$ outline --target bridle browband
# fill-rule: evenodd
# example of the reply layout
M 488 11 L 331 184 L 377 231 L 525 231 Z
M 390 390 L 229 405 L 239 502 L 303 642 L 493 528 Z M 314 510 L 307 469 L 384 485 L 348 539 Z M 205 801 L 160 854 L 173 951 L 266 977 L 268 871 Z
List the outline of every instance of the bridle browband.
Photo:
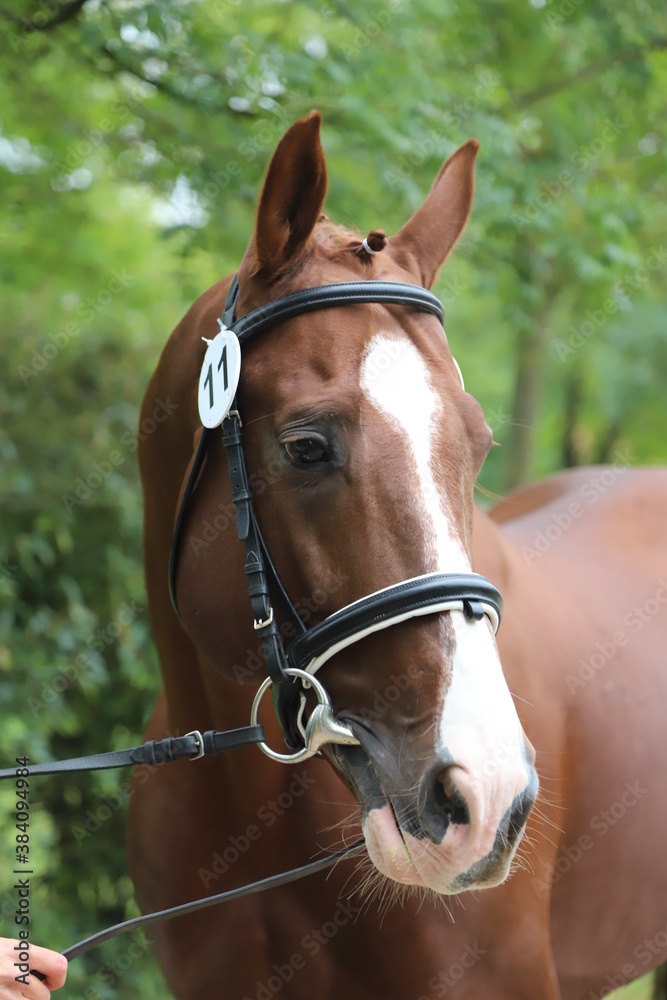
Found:
M 297 721 L 301 688 L 294 683 L 296 670 L 312 674 L 336 652 L 374 632 L 417 616 L 459 610 L 471 622 L 488 616 L 496 632 L 502 615 L 502 599 L 496 588 L 482 575 L 430 573 L 384 588 L 337 611 L 313 627 L 307 628 L 287 593 L 274 566 L 258 522 L 246 467 L 242 435 L 242 423 L 235 398 L 222 422 L 222 437 L 228 460 L 238 535 L 246 550 L 245 568 L 255 630 L 260 638 L 270 683 L 274 684 L 274 706 L 293 756 L 272 753 L 262 742 L 259 747 L 278 759 L 302 759 L 318 751 L 306 745 L 304 755 L 305 729 Z M 237 276 L 233 279 L 219 324 L 222 330 L 233 330 L 242 347 L 255 336 L 290 318 L 321 309 L 372 303 L 409 307 L 444 320 L 444 309 L 440 300 L 427 289 L 406 283 L 379 281 L 363 281 L 317 286 L 278 298 L 237 319 L 235 314 L 239 291 Z M 203 427 L 176 518 L 169 563 L 169 588 L 174 609 L 179 616 L 176 585 L 178 555 L 187 507 L 200 475 L 212 429 Z M 273 607 L 278 604 L 295 637 L 286 648 Z M 350 730 L 339 723 L 329 742 L 358 742 Z

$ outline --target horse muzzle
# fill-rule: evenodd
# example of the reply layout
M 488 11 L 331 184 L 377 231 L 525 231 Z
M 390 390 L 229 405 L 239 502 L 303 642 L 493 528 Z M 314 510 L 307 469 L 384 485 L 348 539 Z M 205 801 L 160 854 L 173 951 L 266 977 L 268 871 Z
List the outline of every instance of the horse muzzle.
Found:
M 401 774 L 396 773 L 394 763 L 399 755 L 379 744 L 373 735 L 352 724 L 362 745 L 330 748 L 332 758 L 358 799 L 362 809 L 362 825 L 370 858 L 380 872 L 395 881 L 429 888 L 445 895 L 500 884 L 506 878 L 538 792 L 538 783 L 532 747 L 524 745 L 520 763 L 507 769 L 491 783 L 451 761 L 437 757 L 417 776 L 404 755 Z

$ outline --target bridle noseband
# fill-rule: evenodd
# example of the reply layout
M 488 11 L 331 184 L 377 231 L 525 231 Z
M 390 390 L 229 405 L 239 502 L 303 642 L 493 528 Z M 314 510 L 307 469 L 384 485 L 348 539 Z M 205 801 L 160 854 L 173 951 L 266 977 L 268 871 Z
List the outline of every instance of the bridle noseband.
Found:
M 256 723 L 259 700 L 268 687 L 274 684 L 274 706 L 292 754 L 277 754 L 262 742 L 258 745 L 273 759 L 297 762 L 315 754 L 325 742 L 358 743 L 351 729 L 334 717 L 324 689 L 318 684 L 317 724 L 299 722 L 305 700 L 303 689 L 289 679 L 297 677 L 311 687 L 309 679 L 323 663 L 342 649 L 372 633 L 417 616 L 459 610 L 470 621 L 477 621 L 487 615 L 496 633 L 502 613 L 502 599 L 496 588 L 482 575 L 432 573 L 410 579 L 378 591 L 335 612 L 317 625 L 307 628 L 286 591 L 273 564 L 257 519 L 246 466 L 241 420 L 235 397 L 221 421 L 223 442 L 227 454 L 239 539 L 244 542 L 246 554 L 245 568 L 255 630 L 260 638 L 268 674 L 253 704 L 252 722 Z M 219 327 L 235 334 L 241 347 L 256 335 L 287 319 L 321 309 L 365 303 L 376 303 L 405 306 L 437 316 L 442 324 L 444 317 L 444 306 L 431 292 L 419 286 L 399 282 L 363 281 L 317 286 L 276 299 L 237 319 L 238 281 L 235 276 L 228 295 Z M 175 521 L 169 564 L 169 587 L 173 606 L 180 619 L 176 591 L 178 553 L 187 507 L 199 477 L 213 426 L 204 426 Z M 277 603 L 295 638 L 285 647 L 273 605 Z

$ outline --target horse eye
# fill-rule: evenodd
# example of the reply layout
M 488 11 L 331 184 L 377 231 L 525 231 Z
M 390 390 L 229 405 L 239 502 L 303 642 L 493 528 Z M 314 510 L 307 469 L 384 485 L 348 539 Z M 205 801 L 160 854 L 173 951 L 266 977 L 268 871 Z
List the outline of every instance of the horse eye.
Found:
M 305 437 L 283 442 L 286 453 L 289 458 L 294 464 L 301 465 L 305 465 L 325 462 L 329 460 L 329 455 L 325 443 L 317 438 L 313 437 Z

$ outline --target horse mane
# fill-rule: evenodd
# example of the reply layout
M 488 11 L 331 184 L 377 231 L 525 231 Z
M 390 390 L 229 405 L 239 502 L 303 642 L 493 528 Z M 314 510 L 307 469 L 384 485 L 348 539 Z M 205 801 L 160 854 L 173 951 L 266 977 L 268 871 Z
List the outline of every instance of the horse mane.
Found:
M 366 277 L 372 256 L 364 247 L 364 238 L 359 231 L 330 221 L 326 215 L 321 215 L 312 233 L 309 249 L 313 253 L 320 255 L 333 262 L 349 266 L 362 277 Z M 387 244 L 388 240 L 383 230 L 373 230 L 365 239 L 376 253 L 381 251 Z
M 368 271 L 372 256 L 365 252 L 363 245 L 363 237 L 360 232 L 330 221 L 327 216 L 321 215 L 314 227 L 309 240 L 302 252 L 286 262 L 282 267 L 275 268 L 272 283 L 274 291 L 278 291 L 298 273 L 306 268 L 309 261 L 318 260 L 323 263 L 331 263 L 343 265 L 349 268 L 362 279 L 368 276 Z M 245 273 L 252 278 L 262 274 L 262 270 L 257 261 L 250 262 Z

